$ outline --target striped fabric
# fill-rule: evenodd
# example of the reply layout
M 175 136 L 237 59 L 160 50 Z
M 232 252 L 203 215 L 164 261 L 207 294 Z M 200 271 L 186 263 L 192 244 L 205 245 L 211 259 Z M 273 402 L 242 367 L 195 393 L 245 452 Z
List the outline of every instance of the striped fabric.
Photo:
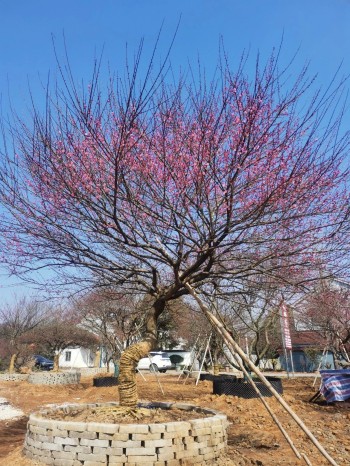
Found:
M 350 398 L 350 369 L 344 369 L 340 370 L 320 370 L 321 378 L 321 386 L 320 391 L 328 403 L 329 402 L 340 401 L 344 401 Z

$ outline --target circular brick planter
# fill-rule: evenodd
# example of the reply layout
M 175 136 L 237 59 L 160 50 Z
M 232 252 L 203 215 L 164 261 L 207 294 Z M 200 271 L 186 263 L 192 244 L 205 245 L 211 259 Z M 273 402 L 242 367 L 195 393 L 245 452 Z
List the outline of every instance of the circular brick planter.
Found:
M 33 384 L 48 385 L 56 385 L 75 384 L 79 384 L 81 375 L 79 372 L 36 372 L 30 374 L 27 381 Z
M 191 405 L 176 403 L 140 403 L 141 407 L 150 407 L 166 409 L 176 408 L 186 410 L 192 410 L 206 414 L 206 418 L 174 422 L 151 424 L 117 424 L 73 422 L 52 420 L 48 419 L 51 411 L 59 409 L 69 411 L 82 406 L 90 407 L 119 405 L 117 403 L 98 403 L 83 405 L 67 405 L 61 406 L 30 415 L 27 430 L 24 447 L 25 456 L 45 464 L 63 464 L 67 466 L 98 464 L 105 465 L 132 465 L 145 466 L 158 465 L 171 466 L 187 464 L 208 465 L 219 457 L 226 445 L 227 437 L 226 431 L 227 417 L 213 410 L 196 407 Z

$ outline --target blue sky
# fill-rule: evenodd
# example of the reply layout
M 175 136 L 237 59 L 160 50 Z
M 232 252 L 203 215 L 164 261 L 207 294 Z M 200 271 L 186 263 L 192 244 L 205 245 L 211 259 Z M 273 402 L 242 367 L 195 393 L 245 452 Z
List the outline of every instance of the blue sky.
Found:
M 288 61 L 299 48 L 296 64 L 302 64 L 310 60 L 310 73 L 318 73 L 318 82 L 320 86 L 326 85 L 341 62 L 343 74 L 350 74 L 350 0 L 110 0 L 61 0 L 57 1 L 39 0 L 0 0 L 0 96 L 3 115 L 9 112 L 10 102 L 16 111 L 26 119 L 29 103 L 28 82 L 35 100 L 40 104 L 42 97 L 41 81 L 45 83 L 49 72 L 54 76 L 57 70 L 52 43 L 52 35 L 57 45 L 58 55 L 62 59 L 64 50 L 63 39 L 64 34 L 73 71 L 77 78 L 89 78 L 94 56 L 102 53 L 112 68 L 121 71 L 124 63 L 126 42 L 130 51 L 135 49 L 141 38 L 145 38 L 145 48 L 150 50 L 163 22 L 163 30 L 159 53 L 164 54 L 174 33 L 177 24 L 181 16 L 180 26 L 171 57 L 174 67 L 184 67 L 200 58 L 202 64 L 210 71 L 214 69 L 217 59 L 220 36 L 222 36 L 227 53 L 233 66 L 238 61 L 243 49 L 250 49 L 252 56 L 259 50 L 264 58 L 268 56 L 273 46 L 278 46 L 283 35 L 282 61 Z M 8 275 L 0 266 L 0 303 L 12 300 L 15 293 L 19 295 L 30 292 L 27 287 Z

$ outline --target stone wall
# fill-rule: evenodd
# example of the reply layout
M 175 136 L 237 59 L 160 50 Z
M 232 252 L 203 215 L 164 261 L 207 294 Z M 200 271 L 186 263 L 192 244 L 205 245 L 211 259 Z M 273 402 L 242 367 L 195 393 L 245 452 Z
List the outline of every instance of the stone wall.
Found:
M 27 380 L 29 376 L 29 374 L 10 373 L 2 373 L 4 374 L 0 374 L 0 381 L 20 381 Z
M 80 382 L 81 373 L 77 372 L 55 372 L 49 371 L 51 372 L 34 372 L 28 375 L 28 382 L 33 384 L 50 385 L 76 384 Z
M 177 408 L 205 413 L 209 417 L 187 421 L 152 424 L 113 424 L 74 422 L 51 420 L 42 417 L 39 413 L 30 415 L 24 447 L 24 452 L 27 457 L 40 462 L 59 466 L 81 466 L 116 465 L 150 466 L 209 465 L 217 459 L 226 445 L 227 437 L 226 432 L 227 420 L 226 416 L 209 409 L 197 408 L 191 405 L 176 403 L 154 403 L 140 405 L 146 407 L 159 407 L 165 409 Z M 68 412 L 77 407 L 113 406 L 118 403 L 100 403 L 84 405 L 65 405 L 54 409 L 63 409 Z M 48 417 L 52 410 L 45 410 L 40 413 Z

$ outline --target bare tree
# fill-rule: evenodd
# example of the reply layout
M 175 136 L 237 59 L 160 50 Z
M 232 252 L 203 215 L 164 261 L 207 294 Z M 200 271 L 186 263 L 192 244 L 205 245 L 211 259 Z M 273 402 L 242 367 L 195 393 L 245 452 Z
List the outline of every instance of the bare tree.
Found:
M 53 357 L 54 362 L 54 366 L 53 370 L 59 370 L 59 357 L 66 348 L 77 347 L 91 348 L 96 349 L 99 345 L 99 338 L 93 333 L 88 331 L 81 326 L 76 316 L 72 315 L 70 311 L 65 311 L 56 307 L 50 315 L 30 332 L 26 333 L 26 340 L 35 348 L 36 352 L 42 352 Z
M 28 333 L 32 331 L 40 325 L 48 313 L 48 306 L 39 302 L 33 298 L 22 298 L 15 300 L 13 304 L 6 304 L 0 308 L 0 336 L 6 343 L 7 351 L 11 354 L 9 366 L 9 372 L 11 373 L 15 370 L 17 358 L 21 355 L 29 355 L 33 353 L 26 342 L 25 337 Z
M 340 287 L 331 282 L 323 280 L 311 291 L 306 295 L 305 299 L 299 306 L 298 318 L 306 329 L 313 330 L 319 333 L 330 348 L 338 358 L 349 360 L 350 346 L 350 291 L 347 283 Z
M 216 280 L 226 280 L 230 289 L 243 290 L 252 278 L 258 276 L 291 286 L 301 277 L 309 280 L 315 263 L 332 263 L 343 239 L 340 230 L 348 209 L 347 172 L 341 162 L 348 149 L 349 135 L 339 136 L 342 113 L 341 86 L 335 84 L 325 92 L 312 92 L 313 78 L 308 78 L 306 68 L 293 81 L 290 77 L 291 68 L 281 69 L 274 55 L 263 66 L 257 59 L 255 76 L 246 76 L 243 59 L 233 73 L 226 60 L 222 59 L 216 78 L 208 82 L 204 78 L 189 80 L 184 76 L 168 80 L 166 60 L 157 72 L 152 58 L 143 80 L 139 74 L 141 53 L 139 49 L 133 66 L 126 65 L 125 79 L 113 77 L 105 88 L 99 87 L 99 68 L 97 64 L 89 86 L 81 90 L 75 84 L 70 71 L 63 71 L 63 84 L 47 90 L 46 113 L 40 114 L 39 105 L 33 107 L 32 125 L 17 117 L 4 131 L 14 140 L 14 154 L 8 142 L 0 163 L 0 201 L 3 207 L 0 220 L 0 234 L 8 252 L 1 258 L 19 274 L 47 267 L 55 269 L 68 284 L 131 287 L 147 295 L 152 304 L 144 310 L 147 331 L 144 340 L 124 350 L 120 363 L 119 392 L 121 405 L 137 406 L 135 367 L 138 361 L 157 345 L 157 321 L 169 302 L 188 294 L 188 283 L 194 290 Z
M 107 366 L 108 367 L 111 360 L 116 365 L 120 358 L 122 351 L 133 343 L 139 341 L 143 326 L 144 310 L 144 306 L 140 304 L 142 300 L 140 296 L 127 294 L 110 290 L 104 289 L 89 293 L 85 296 L 77 300 L 75 304 L 76 315 L 80 317 L 82 326 L 97 335 L 104 350 Z

